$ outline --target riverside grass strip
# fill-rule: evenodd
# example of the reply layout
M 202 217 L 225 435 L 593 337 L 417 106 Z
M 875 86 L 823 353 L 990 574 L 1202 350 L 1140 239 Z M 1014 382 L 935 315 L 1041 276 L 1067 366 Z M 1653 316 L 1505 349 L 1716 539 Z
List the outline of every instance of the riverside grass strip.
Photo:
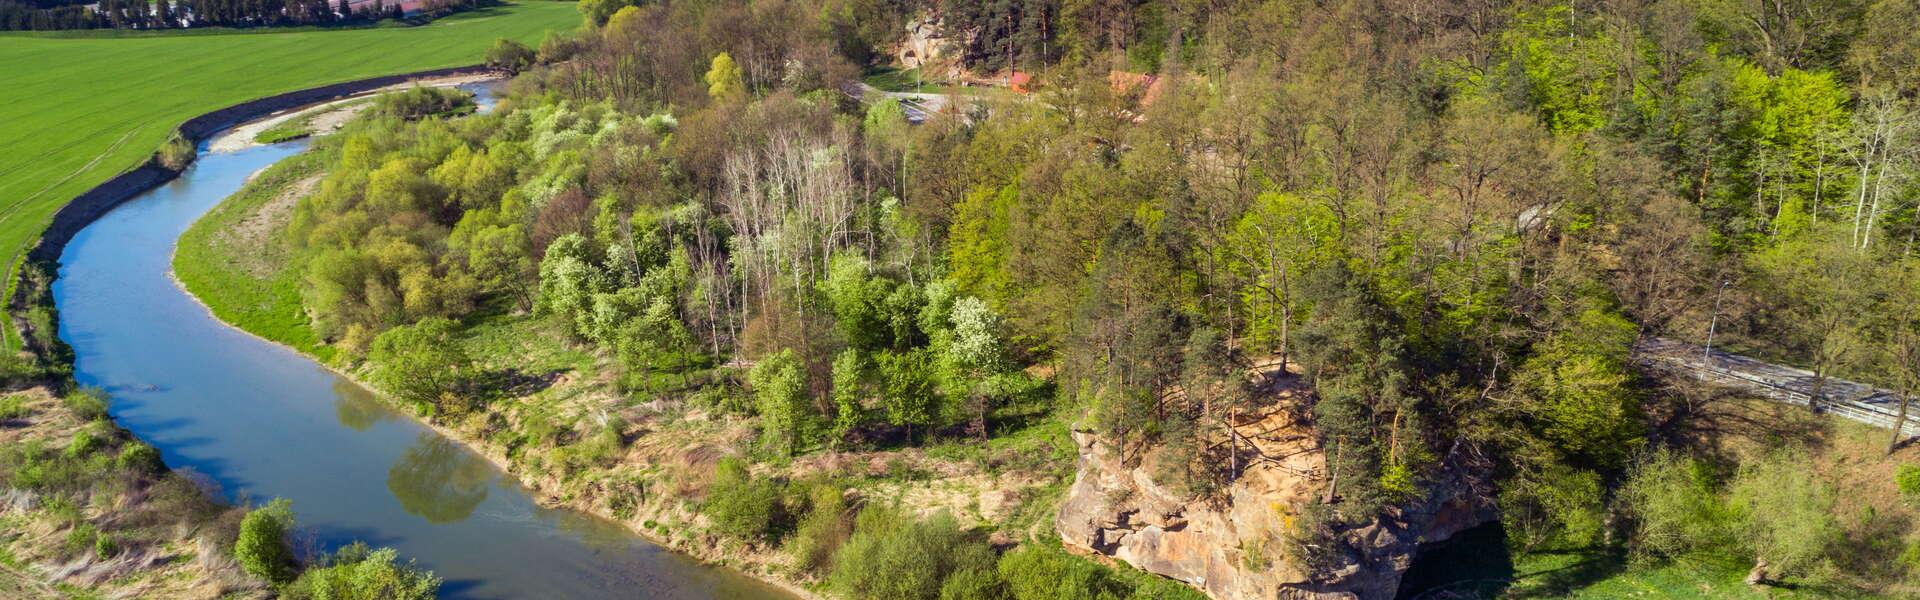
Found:
M 500 37 L 536 44 L 547 32 L 573 27 L 580 18 L 572 2 L 529 0 L 455 14 L 420 27 L 386 25 L 352 29 L 251 30 L 216 32 L 87 32 L 83 34 L 0 33 L 0 249 L 10 293 L 24 252 L 64 202 L 141 163 L 168 139 L 175 126 L 196 115 L 255 98 L 344 81 L 478 63 L 486 47 Z M 9 321 L 2 331 L 7 349 L 18 349 L 19 340 Z

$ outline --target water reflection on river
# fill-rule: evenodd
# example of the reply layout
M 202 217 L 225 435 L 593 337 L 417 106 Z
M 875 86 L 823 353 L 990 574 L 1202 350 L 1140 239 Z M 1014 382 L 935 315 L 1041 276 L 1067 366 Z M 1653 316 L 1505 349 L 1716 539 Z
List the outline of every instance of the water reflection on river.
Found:
M 170 251 L 179 234 L 196 218 L 240 187 L 248 175 L 304 148 L 301 142 L 206 156 L 175 181 L 127 203 L 79 233 L 66 249 L 54 291 L 63 338 L 74 349 L 77 380 L 112 391 L 111 411 L 116 420 L 160 449 L 169 466 L 201 472 L 234 499 L 290 498 L 300 522 L 322 546 L 333 547 L 355 539 L 396 548 L 446 578 L 445 596 L 456 598 L 774 598 L 785 594 L 737 574 L 705 567 L 643 541 L 617 525 L 577 513 L 544 509 L 487 461 L 380 403 L 369 392 L 291 351 L 242 334 L 215 321 L 168 279 Z

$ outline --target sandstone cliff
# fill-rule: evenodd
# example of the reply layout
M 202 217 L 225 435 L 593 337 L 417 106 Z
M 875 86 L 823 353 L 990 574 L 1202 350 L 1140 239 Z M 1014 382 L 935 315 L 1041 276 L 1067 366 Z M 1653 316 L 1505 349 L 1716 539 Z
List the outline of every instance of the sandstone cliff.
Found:
M 1325 459 L 1309 426 L 1285 410 L 1241 421 L 1234 428 L 1243 438 L 1241 475 L 1213 498 L 1190 498 L 1154 479 L 1149 468 L 1155 456 L 1123 458 L 1115 446 L 1086 431 L 1072 434 L 1079 447 L 1078 472 L 1054 524 L 1067 545 L 1119 559 L 1142 569 L 1188 583 L 1220 599 L 1392 599 L 1420 544 L 1441 540 L 1495 518 L 1486 492 L 1465 476 L 1458 457 L 1449 456 L 1447 474 L 1428 497 L 1390 509 L 1367 524 L 1338 530 L 1332 564 L 1313 577 L 1287 553 L 1288 534 L 1307 507 L 1325 492 Z

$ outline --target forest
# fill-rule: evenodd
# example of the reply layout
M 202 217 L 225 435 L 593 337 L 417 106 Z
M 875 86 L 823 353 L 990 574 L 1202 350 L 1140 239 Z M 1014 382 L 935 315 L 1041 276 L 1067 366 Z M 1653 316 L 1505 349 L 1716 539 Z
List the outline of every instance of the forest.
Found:
M 978 3 L 896 0 L 582 1 L 583 27 L 532 47 L 501 41 L 488 60 L 519 72 L 500 111 L 461 119 L 376 117 L 321 143 L 325 177 L 294 209 L 283 238 L 303 320 L 327 355 L 435 419 L 475 420 L 514 457 L 546 448 L 562 476 L 615 463 L 632 437 L 612 412 L 665 399 L 751 422 L 754 434 L 687 496 L 727 539 L 794 554 L 799 577 L 849 597 L 1030 598 L 1156 595 L 1033 541 L 989 543 L 976 530 L 874 502 L 857 511 L 842 486 L 778 474 L 807 460 L 872 450 L 988 448 L 1048 427 L 1096 436 L 1192 498 L 1225 498 L 1248 458 L 1233 430 L 1242 414 L 1285 412 L 1310 425 L 1326 459 L 1323 496 L 1304 508 L 1276 555 L 1316 578 L 1352 551 L 1342 535 L 1463 476 L 1498 507 L 1506 545 L 1518 552 L 1597 547 L 1649 566 L 1704 556 L 1733 557 L 1750 584 L 1814 585 L 1817 594 L 1911 594 L 1920 587 L 1920 532 L 1910 525 L 1834 517 L 1837 498 L 1855 492 L 1802 467 L 1807 452 L 1787 445 L 1740 460 L 1694 450 L 1696 396 L 1634 363 L 1635 342 L 1656 337 L 1717 342 L 1741 352 L 1910 393 L 1920 384 L 1920 197 L 1915 179 L 1920 5 L 1909 0 L 1341 1 L 1008 0 Z M 505 392 L 499 364 L 460 345 L 505 321 L 552 333 L 552 344 L 586 353 L 611 407 L 558 422 Z M 970 93 L 918 126 L 893 99 L 857 101 L 848 90 L 887 61 L 915 18 L 941 23 L 964 71 L 982 78 L 1033 73 L 1026 93 Z M 1252 372 L 1276 373 L 1311 389 L 1309 400 L 1283 400 L 1250 383 Z M 907 565 L 890 557 L 956 546 L 940 560 Z M 1072 454 L 1028 453 L 1071 477 Z

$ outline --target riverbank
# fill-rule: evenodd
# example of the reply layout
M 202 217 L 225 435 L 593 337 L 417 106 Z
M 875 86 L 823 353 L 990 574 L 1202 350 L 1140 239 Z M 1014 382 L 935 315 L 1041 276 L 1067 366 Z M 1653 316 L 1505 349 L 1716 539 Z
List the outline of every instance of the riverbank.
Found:
M 301 317 L 298 279 L 284 261 L 289 257 L 276 242 L 295 202 L 318 183 L 321 165 L 331 146 L 294 155 L 252 174 L 243 188 L 198 218 L 174 247 L 168 279 L 209 316 L 233 330 L 300 354 L 332 372 L 378 394 L 366 364 L 358 368 L 342 365 L 329 347 L 321 344 Z M 647 503 L 633 511 L 617 510 L 592 495 L 578 495 L 555 489 L 554 482 L 539 476 L 508 449 L 490 442 L 468 422 L 415 416 L 418 423 L 447 438 L 458 442 L 532 492 L 543 506 L 585 513 L 618 524 L 641 538 L 709 564 L 728 566 L 801 598 L 818 598 L 803 582 L 779 575 L 778 557 L 724 548 L 708 539 L 670 533 L 688 530 L 678 525 L 696 519 L 692 510 Z M 412 415 L 410 407 L 391 401 L 390 405 Z
M 0 579 L 0 597 L 61 598 L 95 594 L 104 597 L 213 598 L 268 598 L 266 584 L 246 574 L 228 554 L 244 509 L 212 502 L 189 474 L 163 470 L 158 453 L 106 419 L 103 397 L 78 390 L 61 396 L 42 386 L 0 394 Z
M 726 565 L 808 598 L 822 582 L 818 573 L 799 569 L 785 550 L 771 544 L 740 541 L 719 532 L 701 507 L 719 461 L 730 456 L 750 459 L 756 479 L 793 482 L 793 490 L 829 481 L 865 502 L 898 505 L 916 515 L 951 514 L 1003 544 L 1046 538 L 1052 507 L 1072 476 L 1073 452 L 1064 428 L 1051 420 L 977 444 L 964 440 L 923 448 L 828 452 L 786 461 L 752 457 L 758 422 L 724 406 L 743 401 L 737 398 L 694 397 L 670 392 L 635 398 L 616 389 L 609 368 L 611 358 L 574 342 L 551 321 L 497 306 L 466 322 L 456 343 L 487 373 L 512 374 L 521 384 L 464 415 L 434 415 L 420 419 L 436 431 L 467 446 L 533 491 L 542 504 L 607 518 L 660 545 L 709 563 Z M 321 176 L 317 164 L 338 140 L 320 140 L 318 148 L 270 167 L 248 186 L 202 216 L 183 234 L 172 261 L 177 284 L 223 324 L 303 354 L 370 389 L 377 389 L 375 364 L 349 361 L 332 346 L 319 344 L 300 304 L 297 270 L 285 253 L 250 240 L 285 240 L 280 232 L 258 235 L 260 226 L 284 228 L 285 219 L 273 217 L 312 178 Z M 619 435 L 617 447 L 598 446 L 599 432 L 610 429 Z

